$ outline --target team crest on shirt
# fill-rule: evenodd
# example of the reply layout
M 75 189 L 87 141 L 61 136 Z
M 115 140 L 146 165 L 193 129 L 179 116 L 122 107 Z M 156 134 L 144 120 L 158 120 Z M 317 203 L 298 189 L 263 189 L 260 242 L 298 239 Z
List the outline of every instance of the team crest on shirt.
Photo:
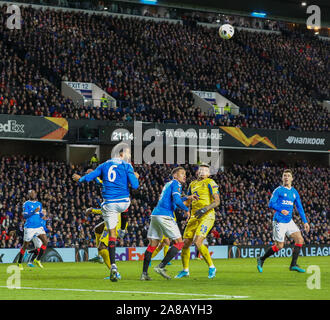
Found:
M 294 200 L 296 197 L 296 195 L 294 193 L 293 196 Z
M 284 197 L 288 196 L 286 195 L 288 194 L 284 193 Z

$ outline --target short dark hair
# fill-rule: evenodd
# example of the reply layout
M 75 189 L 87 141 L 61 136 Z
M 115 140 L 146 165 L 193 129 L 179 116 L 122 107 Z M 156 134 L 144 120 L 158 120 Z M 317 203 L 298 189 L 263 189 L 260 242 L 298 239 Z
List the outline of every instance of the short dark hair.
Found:
M 292 176 L 293 178 L 293 173 L 291 169 L 286 169 L 283 171 L 283 175 L 285 173 L 290 173 Z
M 174 168 L 171 173 L 172 176 L 176 173 L 181 170 L 186 170 L 181 166 L 177 166 L 179 167 Z

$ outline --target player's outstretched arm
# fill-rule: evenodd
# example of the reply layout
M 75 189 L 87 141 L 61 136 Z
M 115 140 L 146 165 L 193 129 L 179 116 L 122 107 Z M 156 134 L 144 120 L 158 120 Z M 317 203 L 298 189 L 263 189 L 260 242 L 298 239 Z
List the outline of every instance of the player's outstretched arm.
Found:
M 189 212 L 189 209 L 184 203 L 182 198 L 181 197 L 179 192 L 174 192 L 173 194 L 172 192 L 173 200 L 174 204 L 180 208 L 181 209 L 187 212 L 188 210 Z
M 100 177 L 96 177 L 94 181 L 98 184 L 102 186 L 103 184 L 103 182 L 101 178 Z M 88 169 L 86 172 L 86 174 L 88 174 L 94 171 L 92 170 L 94 169 Z
M 77 174 L 73 174 L 72 178 L 73 178 L 74 181 L 79 182 L 89 182 L 95 179 L 100 176 L 101 176 L 102 172 L 102 170 L 101 169 L 103 164 L 101 164 L 93 171 L 89 173 L 82 177 Z
M 73 174 L 72 179 L 76 182 L 78 182 L 80 180 L 81 176 L 77 174 Z
M 102 214 L 102 210 L 100 209 L 94 208 L 90 207 L 92 208 L 88 208 L 85 213 L 87 217 L 91 214 Z
M 183 203 L 188 207 L 190 207 L 192 201 L 195 201 L 193 200 L 197 201 L 199 198 L 198 196 L 194 194 L 195 195 L 184 196 L 182 199 Z

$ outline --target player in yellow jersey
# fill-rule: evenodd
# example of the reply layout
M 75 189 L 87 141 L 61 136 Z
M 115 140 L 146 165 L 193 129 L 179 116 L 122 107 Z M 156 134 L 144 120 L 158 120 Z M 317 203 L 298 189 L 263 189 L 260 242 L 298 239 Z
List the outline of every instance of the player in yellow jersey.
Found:
M 200 253 L 209 267 L 209 271 L 208 278 L 211 279 L 215 277 L 216 273 L 216 269 L 211 258 L 208 248 L 203 243 L 214 224 L 215 218 L 215 207 L 219 206 L 220 202 L 220 198 L 217 184 L 213 179 L 209 178 L 210 174 L 210 169 L 208 165 L 204 164 L 199 166 L 197 174 L 198 178 L 190 183 L 188 191 L 188 195 L 194 194 L 198 196 L 198 200 L 193 200 L 191 203 L 191 216 L 186 226 L 183 237 L 184 241 L 184 246 L 181 254 L 183 269 L 175 278 L 180 278 L 189 276 L 190 246 L 194 243 Z
M 104 221 L 102 221 L 102 222 L 95 226 L 94 231 L 95 232 L 96 244 L 98 250 L 98 254 L 102 257 L 104 262 L 108 268 L 110 270 L 111 270 L 111 266 L 109 253 L 108 249 L 109 241 L 109 233 L 107 229 L 106 225 Z M 126 226 L 122 226 L 121 214 L 119 214 L 118 217 L 118 223 L 116 227 L 117 237 L 118 235 L 118 231 L 122 229 L 126 229 L 127 225 L 126 221 Z M 93 208 L 88 208 L 86 212 L 86 215 L 92 214 L 102 214 L 102 213 L 101 209 Z M 119 272 L 117 272 L 116 276 L 119 280 L 121 277 L 119 273 Z M 109 280 L 109 277 L 104 278 Z

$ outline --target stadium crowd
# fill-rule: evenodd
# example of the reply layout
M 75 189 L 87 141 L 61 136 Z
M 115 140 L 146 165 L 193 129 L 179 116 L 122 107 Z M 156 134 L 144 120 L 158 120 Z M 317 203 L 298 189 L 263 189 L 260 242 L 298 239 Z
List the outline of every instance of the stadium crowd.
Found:
M 0 113 L 63 117 L 73 119 L 96 119 L 130 121 L 173 122 L 200 125 L 215 125 L 308 131 L 329 131 L 329 113 L 317 99 L 329 98 L 328 59 L 329 43 L 315 38 L 298 38 L 287 33 L 269 34 L 235 30 L 235 36 L 229 41 L 221 40 L 216 31 L 200 25 L 195 26 L 176 23 L 147 21 L 137 18 L 124 18 L 49 10 L 38 10 L 31 8 L 22 8 L 22 30 L 8 30 L 3 22 L 0 27 L 0 72 Z M 76 105 L 71 100 L 61 96 L 59 83 L 63 80 L 95 83 L 118 101 L 117 109 Z M 194 100 L 190 90 L 217 91 L 241 107 L 239 115 L 222 115 L 206 114 L 193 105 Z M 3 21 L 6 17 L 4 5 L 1 16 Z
M 100 202 L 100 186 L 94 182 L 78 185 L 71 178 L 74 171 L 83 174 L 88 166 L 71 166 L 59 161 L 51 161 L 38 157 L 15 156 L 9 157 L 3 155 L 0 159 L 0 236 L 1 248 L 20 248 L 22 244 L 24 220 L 22 216 L 22 207 L 27 198 L 27 191 L 32 188 L 37 191 L 38 197 L 47 213 L 47 225 L 50 248 L 95 246 L 94 227 L 102 219 L 100 215 L 85 216 L 85 210 L 90 206 L 98 207 Z M 208 239 L 210 245 L 240 244 L 245 245 L 267 245 L 272 243 L 272 220 L 273 212 L 267 207 L 272 192 L 281 182 L 281 174 L 285 165 L 270 162 L 261 164 L 248 163 L 244 165 L 235 164 L 211 177 L 219 184 L 221 204 L 216 210 L 216 220 Z M 171 165 L 134 165 L 135 169 L 140 175 L 140 188 L 132 193 L 132 198 L 128 213 L 129 219 L 126 237 L 118 240 L 118 246 L 147 246 L 147 232 L 149 225 L 149 216 L 157 202 L 163 186 L 170 179 Z M 329 190 L 329 168 L 311 167 L 303 163 L 294 167 L 294 185 L 300 194 L 307 218 L 311 227 L 310 234 L 304 234 L 306 243 L 329 244 L 329 221 L 327 217 L 329 210 L 328 194 Z M 194 178 L 196 167 L 185 165 L 187 172 L 187 185 L 183 188 L 186 190 L 190 181 Z M 182 231 L 186 222 L 178 210 L 177 218 Z M 297 211 L 294 218 L 301 227 Z

